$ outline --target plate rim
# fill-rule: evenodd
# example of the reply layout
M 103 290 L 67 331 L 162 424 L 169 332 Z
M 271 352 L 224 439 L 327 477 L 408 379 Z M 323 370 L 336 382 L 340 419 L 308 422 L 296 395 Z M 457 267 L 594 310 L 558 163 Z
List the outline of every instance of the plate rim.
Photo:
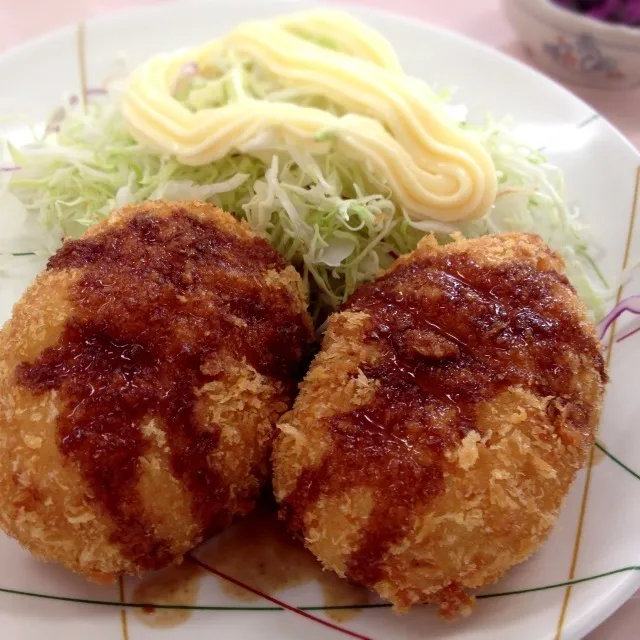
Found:
M 526 80 L 527 76 L 542 82 L 545 90 L 553 91 L 565 102 L 572 102 L 599 115 L 608 135 L 612 135 L 625 145 L 635 158 L 640 172 L 640 151 L 622 131 L 592 105 L 555 79 L 529 64 L 483 42 L 449 28 L 429 23 L 426 19 L 398 13 L 377 7 L 373 8 L 348 2 L 342 3 L 313 0 L 269 0 L 270 5 L 297 11 L 307 10 L 320 7 L 338 11 L 344 11 L 365 19 L 369 16 L 379 20 L 387 20 L 407 29 L 417 29 L 434 33 L 470 48 L 483 51 L 501 64 L 508 65 Z M 225 0 L 170 0 L 166 2 L 126 8 L 121 8 L 67 24 L 23 41 L 0 53 L 0 73 L 6 67 L 20 63 L 20 57 L 36 54 L 39 48 L 52 46 L 66 39 L 75 39 L 78 25 L 82 23 L 89 28 L 98 26 L 112 30 L 120 23 L 154 13 L 160 14 L 168 8 L 183 13 L 203 6 L 230 9 Z M 617 587 L 610 591 L 606 599 L 594 600 L 588 615 L 582 615 L 575 619 L 570 634 L 564 626 L 555 637 L 580 638 L 595 629 L 627 602 L 640 587 L 640 572 L 628 572 L 621 578 Z M 264 5 L 264 0 L 235 0 L 232 12 L 237 13 Z

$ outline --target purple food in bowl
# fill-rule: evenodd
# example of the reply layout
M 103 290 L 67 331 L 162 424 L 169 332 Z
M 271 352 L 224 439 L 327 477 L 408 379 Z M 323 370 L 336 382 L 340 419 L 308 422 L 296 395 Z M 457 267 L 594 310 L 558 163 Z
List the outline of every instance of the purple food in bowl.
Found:
M 640 27 L 640 0 L 550 0 L 554 3 L 567 9 L 575 11 L 590 17 L 612 23 Z

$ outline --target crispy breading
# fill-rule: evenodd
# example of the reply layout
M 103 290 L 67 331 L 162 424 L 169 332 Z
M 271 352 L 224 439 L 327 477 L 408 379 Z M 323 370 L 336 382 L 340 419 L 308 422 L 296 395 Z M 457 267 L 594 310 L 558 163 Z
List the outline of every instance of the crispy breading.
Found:
M 402 612 L 421 602 L 436 602 L 445 618 L 469 613 L 474 601 L 467 591 L 492 583 L 539 548 L 548 535 L 578 470 L 584 465 L 594 440 L 607 376 L 595 330 L 584 307 L 563 275 L 563 261 L 535 235 L 505 234 L 439 245 L 427 237 L 413 254 L 400 258 L 386 274 L 357 291 L 342 311 L 330 318 L 323 344 L 302 385 L 293 409 L 282 417 L 273 453 L 274 489 L 284 520 L 326 567 L 351 580 L 372 588 Z
M 54 560 L 92 579 L 108 581 L 124 573 L 134 574 L 175 562 L 206 537 L 251 509 L 268 472 L 268 451 L 277 418 L 290 407 L 300 365 L 304 363 L 313 332 L 300 277 L 266 241 L 228 214 L 205 203 L 147 203 L 126 207 L 88 230 L 81 239 L 67 242 L 20 300 L 0 334 L 0 526 L 41 559 Z

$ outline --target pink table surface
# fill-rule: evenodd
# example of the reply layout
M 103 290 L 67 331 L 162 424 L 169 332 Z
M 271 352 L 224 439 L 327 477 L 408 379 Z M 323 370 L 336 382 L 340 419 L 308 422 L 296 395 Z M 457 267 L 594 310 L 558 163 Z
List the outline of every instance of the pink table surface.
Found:
M 382 9 L 413 17 L 460 32 L 515 57 L 529 62 L 513 30 L 508 23 L 501 8 L 501 0 L 381 0 L 349 0 L 351 4 Z M 44 32 L 100 14 L 147 4 L 157 4 L 166 0 L 6 0 L 0 0 L 0 53 Z M 624 133 L 640 149 L 640 90 L 625 92 L 609 92 L 572 86 L 567 87 L 599 111 Z M 640 619 L 640 591 L 611 618 L 589 636 L 589 640 L 629 640 L 639 637 Z

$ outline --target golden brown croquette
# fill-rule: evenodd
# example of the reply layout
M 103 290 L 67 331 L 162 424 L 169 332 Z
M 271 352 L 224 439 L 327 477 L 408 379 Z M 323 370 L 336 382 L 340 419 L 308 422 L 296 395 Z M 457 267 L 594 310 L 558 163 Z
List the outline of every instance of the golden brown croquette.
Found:
M 81 239 L 67 241 L 14 308 L 13 317 L 0 332 L 0 523 L 3 529 L 40 558 L 56 561 L 95 580 L 109 580 L 122 573 L 135 574 L 181 560 L 183 554 L 251 508 L 268 471 L 267 458 L 275 421 L 290 405 L 313 336 L 300 277 L 264 239 L 223 211 L 203 203 L 147 202 L 120 210 L 87 231 Z
M 563 262 L 536 235 L 503 234 L 439 245 L 427 237 L 415 252 L 398 260 L 388 272 L 355 293 L 341 312 L 331 317 L 322 347 L 304 381 L 292 411 L 282 416 L 273 454 L 275 495 L 281 504 L 281 515 L 326 567 L 356 583 L 371 587 L 401 611 L 421 602 L 437 602 L 443 615 L 452 618 L 471 609 L 472 599 L 466 591 L 491 583 L 538 549 L 551 530 L 567 492 L 593 444 L 607 376 L 594 326 L 563 273 Z

